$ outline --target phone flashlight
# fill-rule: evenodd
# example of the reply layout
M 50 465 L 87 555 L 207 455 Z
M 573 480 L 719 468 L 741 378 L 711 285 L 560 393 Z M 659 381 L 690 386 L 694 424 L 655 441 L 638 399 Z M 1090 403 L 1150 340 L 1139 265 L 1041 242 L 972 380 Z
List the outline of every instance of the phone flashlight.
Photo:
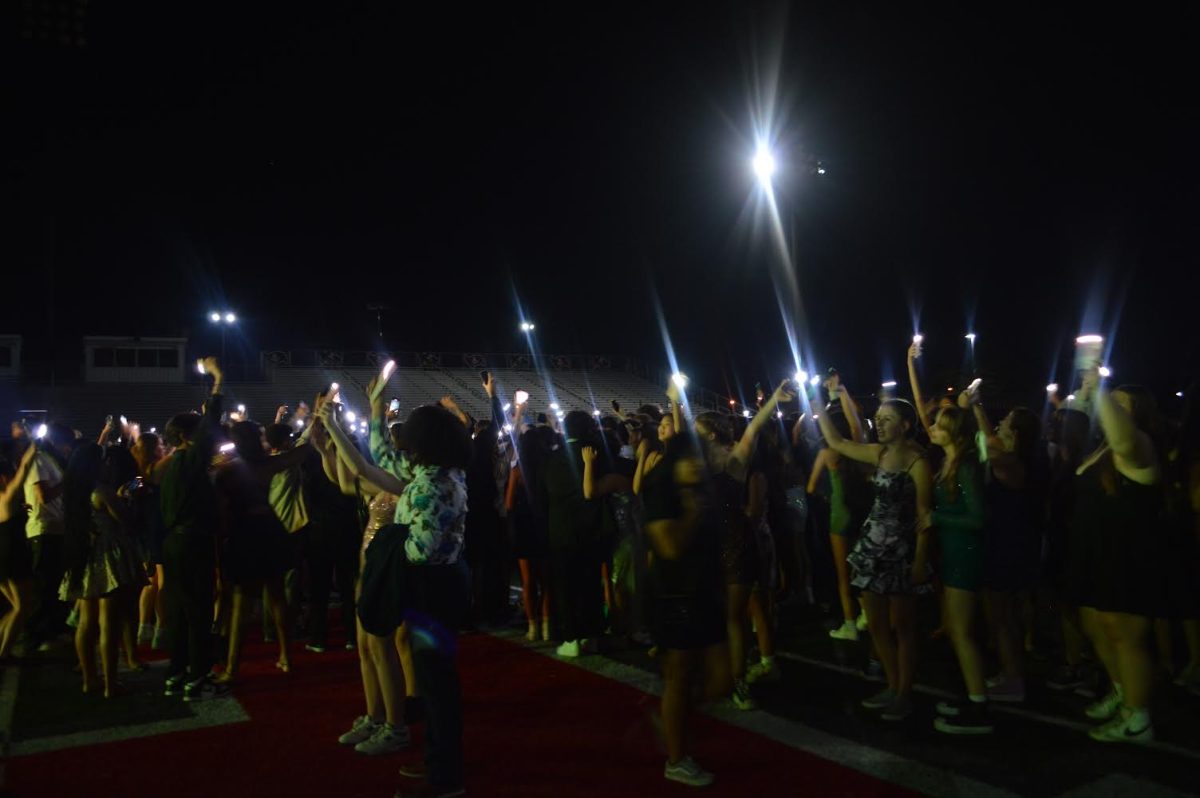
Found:
M 381 377 L 383 381 L 387 381 L 395 370 L 396 364 L 394 360 L 389 360 L 384 365 L 381 372 Z
M 525 405 L 529 400 L 529 394 L 523 390 L 517 390 L 514 395 L 514 400 L 517 405 Z
M 389 408 L 391 412 L 395 412 L 399 411 L 400 407 L 400 402 L 398 398 L 393 398 L 389 404 Z
M 197 371 L 200 375 L 204 375 L 206 372 L 202 359 L 196 359 L 196 365 Z
M 982 382 L 981 378 L 976 378 L 971 382 L 967 388 L 967 392 L 970 394 L 974 394 L 979 388 Z
M 672 375 L 671 379 L 674 385 L 679 388 L 682 389 L 686 388 L 688 383 L 688 377 L 682 373 L 676 373 Z

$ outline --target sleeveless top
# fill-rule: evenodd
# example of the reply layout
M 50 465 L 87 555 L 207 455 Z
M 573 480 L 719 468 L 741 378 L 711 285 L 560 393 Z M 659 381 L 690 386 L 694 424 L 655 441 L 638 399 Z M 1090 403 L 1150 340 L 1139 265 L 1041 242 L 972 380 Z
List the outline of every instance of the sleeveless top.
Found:
M 846 559 L 853 573 L 851 584 L 860 589 L 879 594 L 923 594 L 932 592 L 933 587 L 929 579 L 918 585 L 912 584 L 911 571 L 916 549 L 916 486 L 908 471 L 898 472 L 885 471 L 877 468 L 871 480 L 874 487 L 874 499 L 860 537 Z M 931 575 L 933 566 L 926 565 Z

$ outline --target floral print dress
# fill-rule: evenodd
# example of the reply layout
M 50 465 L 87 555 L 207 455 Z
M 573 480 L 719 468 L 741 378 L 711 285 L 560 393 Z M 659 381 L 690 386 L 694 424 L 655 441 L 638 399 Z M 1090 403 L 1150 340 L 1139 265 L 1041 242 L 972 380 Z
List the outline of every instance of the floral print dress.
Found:
M 851 584 L 861 590 L 882 595 L 901 594 L 926 594 L 932 592 L 933 587 L 929 580 L 919 585 L 912 584 L 911 572 L 916 549 L 916 486 L 908 472 L 893 472 L 877 469 L 873 477 L 874 499 L 868 516 L 862 527 L 862 534 L 847 558 L 852 574 Z

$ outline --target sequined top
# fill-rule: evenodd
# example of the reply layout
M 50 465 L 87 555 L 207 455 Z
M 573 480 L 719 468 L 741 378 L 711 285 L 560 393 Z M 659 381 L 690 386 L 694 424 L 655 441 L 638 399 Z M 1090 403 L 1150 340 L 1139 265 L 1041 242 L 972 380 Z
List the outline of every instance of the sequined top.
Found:
M 398 497 L 392 493 L 380 492 L 374 496 L 369 505 L 368 511 L 369 517 L 363 536 L 362 551 L 365 552 L 377 532 L 383 527 L 393 523 L 394 515 Z

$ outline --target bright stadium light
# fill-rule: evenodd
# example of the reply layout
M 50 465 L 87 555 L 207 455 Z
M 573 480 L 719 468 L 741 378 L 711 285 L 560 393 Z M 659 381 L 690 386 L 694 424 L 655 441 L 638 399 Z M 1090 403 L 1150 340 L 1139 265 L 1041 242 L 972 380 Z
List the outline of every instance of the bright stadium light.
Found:
M 965 335 L 965 339 L 969 341 L 973 345 L 976 341 L 977 335 L 974 333 L 969 333 Z
M 224 317 L 224 321 L 229 324 L 232 324 L 236 322 L 237 318 L 235 314 L 231 312 L 227 312 Z
M 209 315 L 210 321 L 214 323 L 219 323 L 221 320 L 221 314 L 217 312 L 211 312 Z
M 764 143 L 759 143 L 755 154 L 752 160 L 752 168 L 760 183 L 765 187 L 770 186 L 771 179 L 776 170 L 776 162 L 773 155 Z
M 520 328 L 522 332 L 529 333 L 535 330 L 535 324 L 531 322 L 527 321 L 522 321 L 520 324 Z

